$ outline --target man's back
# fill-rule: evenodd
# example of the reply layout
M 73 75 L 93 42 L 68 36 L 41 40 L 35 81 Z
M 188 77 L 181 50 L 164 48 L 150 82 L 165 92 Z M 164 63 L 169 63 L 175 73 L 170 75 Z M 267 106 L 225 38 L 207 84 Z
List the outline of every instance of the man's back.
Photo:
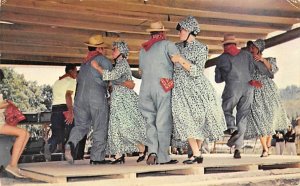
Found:
M 222 54 L 219 59 L 217 63 L 216 70 L 216 79 L 215 79 L 217 83 L 225 81 L 227 83 L 232 83 L 236 82 L 243 83 L 247 83 L 252 79 L 251 77 L 251 73 L 253 73 L 254 67 L 254 65 L 252 57 L 250 53 L 246 51 L 242 50 L 241 50 L 239 54 L 235 56 L 229 55 L 231 54 Z M 219 69 L 219 75 L 217 72 Z
M 146 49 L 141 49 L 140 54 L 140 69 L 142 72 L 142 83 L 146 84 L 150 84 L 156 86 L 160 86 L 159 82 L 161 77 L 162 78 L 170 78 L 170 80 L 173 76 L 173 64 L 171 61 L 170 56 L 174 55 L 174 54 L 178 53 L 178 51 L 174 43 L 171 42 L 166 40 L 161 41 L 157 42 L 147 51 L 144 50 Z
M 65 77 L 64 79 L 58 80 L 54 83 L 52 87 L 53 89 L 53 105 L 66 104 L 66 100 L 65 95 L 68 90 L 74 92 L 75 92 L 76 86 L 76 80 L 70 77 Z

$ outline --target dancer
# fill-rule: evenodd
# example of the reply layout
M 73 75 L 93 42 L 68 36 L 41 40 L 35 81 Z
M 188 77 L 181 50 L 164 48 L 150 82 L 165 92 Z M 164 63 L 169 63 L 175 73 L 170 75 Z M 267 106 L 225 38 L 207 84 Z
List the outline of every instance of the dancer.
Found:
M 176 45 L 180 52 L 180 55 L 174 55 L 172 58 L 175 64 L 174 71 L 174 88 L 172 91 L 172 112 L 174 123 L 174 138 L 184 142 L 188 141 L 193 153 L 193 156 L 183 162 L 187 164 L 200 163 L 204 162 L 201 154 L 201 150 L 202 141 L 207 138 L 211 140 L 218 140 L 223 134 L 223 132 L 226 128 L 225 120 L 221 105 L 218 101 L 215 90 L 207 78 L 203 75 L 204 66 L 208 56 L 208 49 L 206 45 L 196 40 L 196 36 L 200 31 L 199 25 L 196 19 L 191 16 L 187 16 L 183 21 L 179 22 L 177 28 L 181 42 L 177 43 Z
M 112 162 L 112 164 L 121 163 L 125 163 L 125 153 L 132 153 L 138 150 L 140 155 L 136 162 L 142 162 L 145 158 L 147 149 L 144 145 L 146 140 L 146 122 L 138 108 L 138 96 L 133 90 L 128 88 L 121 85 L 119 85 L 127 80 L 132 80 L 132 76 L 130 67 L 127 61 L 127 58 L 129 54 L 129 50 L 128 45 L 123 41 L 118 42 L 113 42 L 113 49 L 112 56 L 115 61 L 116 65 L 111 71 L 107 70 L 103 70 L 103 68 L 96 63 L 92 63 L 92 65 L 99 73 L 103 75 L 103 80 L 112 82 L 112 87 L 110 113 L 108 133 L 108 140 L 106 152 L 109 154 L 113 154 L 118 156 L 116 160 Z
M 261 55 L 265 48 L 265 43 L 263 39 L 258 39 L 253 42 L 250 48 L 250 51 L 256 63 L 264 67 L 265 71 L 261 71 L 257 67 L 252 75 L 254 80 L 259 81 L 262 87 L 256 87 L 254 90 L 253 104 L 252 104 L 250 113 L 247 119 L 247 129 L 245 134 L 245 138 L 254 138 L 259 137 L 263 149 L 261 157 L 267 157 L 270 153 L 271 142 L 272 136 L 275 131 L 285 130 L 289 125 L 289 121 L 280 99 L 279 91 L 276 85 L 272 79 L 274 78 L 274 74 L 278 71 L 275 58 L 265 58 Z

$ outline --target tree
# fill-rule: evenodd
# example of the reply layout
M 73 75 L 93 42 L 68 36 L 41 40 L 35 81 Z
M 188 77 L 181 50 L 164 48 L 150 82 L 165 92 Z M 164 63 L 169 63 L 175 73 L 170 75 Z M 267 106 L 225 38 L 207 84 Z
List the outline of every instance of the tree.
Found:
M 49 87 L 51 88 L 48 84 L 48 90 L 46 98 L 44 92 L 43 87 L 47 87 L 47 85 L 39 86 L 38 85 L 36 81 L 26 81 L 23 75 L 17 73 L 11 68 L 4 68 L 1 70 L 3 70 L 5 77 L 4 81 L 0 84 L 0 90 L 3 95 L 4 98 L 7 99 L 11 100 L 19 107 L 21 111 L 32 112 L 38 112 L 45 111 L 50 108 L 49 105 L 49 101 L 53 100 L 48 98 L 52 96 L 52 89 L 50 92 Z

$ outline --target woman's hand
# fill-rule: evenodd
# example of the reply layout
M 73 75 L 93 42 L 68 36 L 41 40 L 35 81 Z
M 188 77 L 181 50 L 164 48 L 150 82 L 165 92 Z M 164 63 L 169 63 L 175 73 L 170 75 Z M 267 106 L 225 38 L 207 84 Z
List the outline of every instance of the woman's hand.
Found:
M 134 89 L 135 85 L 134 81 L 132 80 L 128 80 L 124 82 L 123 81 L 122 86 L 129 88 L 127 89 Z
M 91 66 L 95 69 L 102 75 L 103 73 L 103 69 L 97 62 L 93 60 L 91 63 Z
M 182 59 L 180 55 L 178 54 L 176 54 L 172 56 L 171 59 L 173 63 L 180 63 L 178 62 Z
M 253 55 L 255 61 L 260 62 L 258 61 L 263 62 L 265 62 L 263 60 L 265 59 L 261 56 L 256 54 Z

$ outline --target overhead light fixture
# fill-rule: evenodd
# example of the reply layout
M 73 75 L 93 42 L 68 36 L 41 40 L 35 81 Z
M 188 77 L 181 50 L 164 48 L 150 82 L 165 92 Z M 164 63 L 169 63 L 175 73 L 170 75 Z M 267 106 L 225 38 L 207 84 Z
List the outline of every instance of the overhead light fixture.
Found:
M 14 24 L 14 23 L 6 21 L 4 21 L 0 20 L 0 24 Z

